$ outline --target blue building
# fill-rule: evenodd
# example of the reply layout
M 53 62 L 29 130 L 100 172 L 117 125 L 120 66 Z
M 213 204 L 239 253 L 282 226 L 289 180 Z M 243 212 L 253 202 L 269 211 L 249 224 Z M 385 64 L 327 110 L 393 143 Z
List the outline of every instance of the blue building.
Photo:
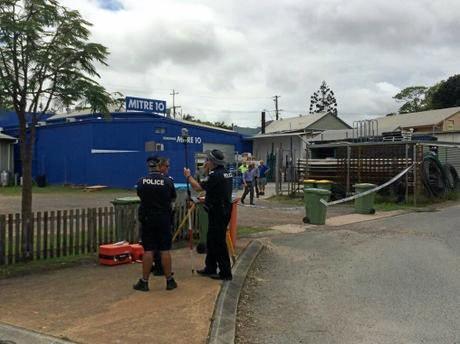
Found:
M 48 183 L 57 184 L 106 185 L 112 187 L 132 188 L 139 177 L 146 173 L 146 158 L 154 154 L 169 157 L 171 162 L 170 175 L 178 182 L 183 182 L 183 168 L 185 164 L 185 149 L 181 134 L 181 128 L 187 128 L 189 133 L 187 162 L 194 172 L 196 158 L 206 150 L 217 148 L 223 150 L 228 163 L 233 163 L 235 154 L 245 151 L 246 147 L 241 135 L 233 131 L 216 128 L 187 121 L 176 120 L 155 114 L 140 112 L 120 112 L 111 114 L 110 119 L 105 119 L 99 114 L 67 115 L 56 115 L 39 122 L 34 149 L 33 176 L 45 175 Z M 11 124 L 4 129 L 11 135 L 17 136 L 17 126 Z M 19 150 L 16 153 L 16 172 L 20 172 Z

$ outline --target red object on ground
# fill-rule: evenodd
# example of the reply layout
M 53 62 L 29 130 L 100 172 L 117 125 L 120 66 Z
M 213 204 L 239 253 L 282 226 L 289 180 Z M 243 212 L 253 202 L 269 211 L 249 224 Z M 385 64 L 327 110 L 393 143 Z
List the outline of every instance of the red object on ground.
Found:
M 135 261 L 142 261 L 142 260 L 144 253 L 144 249 L 142 245 L 138 244 L 130 244 L 131 250 L 132 260 Z
M 231 217 L 229 222 L 228 229 L 230 231 L 230 235 L 234 249 L 236 247 L 237 237 L 237 217 L 238 209 L 237 205 L 240 200 L 240 198 L 235 198 L 232 203 L 232 208 Z
M 103 265 L 107 265 L 111 266 L 129 263 L 131 263 L 132 259 L 131 254 L 131 246 L 127 243 L 121 243 L 102 245 L 99 246 L 99 263 Z

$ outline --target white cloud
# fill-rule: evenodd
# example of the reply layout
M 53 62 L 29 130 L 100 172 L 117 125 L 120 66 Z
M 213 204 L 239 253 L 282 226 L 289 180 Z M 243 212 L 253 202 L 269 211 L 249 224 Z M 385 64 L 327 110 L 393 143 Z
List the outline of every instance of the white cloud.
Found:
M 111 53 L 108 68 L 101 68 L 102 83 L 110 91 L 120 91 L 125 94 L 164 99 L 171 103 L 170 93 L 173 88 L 179 91 L 176 101 L 184 111 L 208 120 L 222 120 L 240 125 L 259 125 L 261 109 L 274 110 L 272 95 L 281 95 L 280 106 L 284 117 L 305 113 L 309 106 L 309 98 L 324 79 L 334 91 L 338 101 L 339 115 L 348 122 L 367 116 L 381 115 L 396 110 L 398 106 L 391 97 L 401 89 L 411 85 L 430 85 L 458 72 L 458 59 L 460 48 L 456 43 L 459 32 L 457 15 L 460 11 L 460 2 L 452 0 L 439 1 L 417 0 L 398 1 L 394 0 L 310 0 L 260 1 L 250 0 L 218 1 L 213 0 L 167 1 L 141 0 L 110 0 L 109 5 L 116 4 L 115 11 L 108 10 L 109 6 L 101 6 L 102 0 L 66 0 L 62 3 L 70 8 L 79 10 L 86 19 L 93 23 L 92 39 L 107 46 Z

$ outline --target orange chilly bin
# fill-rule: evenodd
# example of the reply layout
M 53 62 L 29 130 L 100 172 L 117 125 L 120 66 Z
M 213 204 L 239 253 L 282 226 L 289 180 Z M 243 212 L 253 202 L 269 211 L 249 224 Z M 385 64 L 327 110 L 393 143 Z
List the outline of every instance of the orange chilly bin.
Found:
M 132 260 L 135 261 L 141 261 L 143 257 L 144 251 L 144 249 L 142 245 L 138 244 L 132 244 L 130 245 L 131 249 Z
M 131 254 L 131 246 L 127 243 L 124 242 L 120 243 L 111 244 L 103 245 L 99 245 L 99 263 L 103 265 L 108 265 L 110 266 L 131 263 L 132 259 Z

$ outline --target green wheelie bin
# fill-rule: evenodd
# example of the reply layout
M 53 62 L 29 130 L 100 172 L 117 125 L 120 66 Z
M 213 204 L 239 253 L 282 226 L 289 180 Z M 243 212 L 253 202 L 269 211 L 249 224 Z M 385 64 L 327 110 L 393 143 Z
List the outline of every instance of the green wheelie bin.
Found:
M 316 180 L 312 179 L 307 179 L 303 181 L 304 189 L 307 188 L 315 188 L 316 186 Z
M 316 182 L 316 186 L 317 188 L 327 190 L 332 192 L 332 188 L 333 182 L 330 180 L 319 180 L 317 181 Z M 330 194 L 327 200 L 328 202 L 330 199 Z
M 317 188 L 304 188 L 304 199 L 305 203 L 306 215 L 303 220 L 305 224 L 306 223 L 321 225 L 325 224 L 326 219 L 327 207 L 321 202 L 321 198 L 326 201 L 330 198 L 331 191 Z
M 375 196 L 375 191 L 369 194 L 361 197 L 356 198 L 354 204 L 356 213 L 365 214 L 374 214 L 375 212 L 374 206 Z M 376 187 L 377 185 L 369 183 L 361 183 L 353 185 L 357 194 L 359 194 L 372 189 Z
M 308 211 L 306 207 L 306 196 L 305 189 L 312 188 L 316 188 L 316 180 L 312 179 L 307 179 L 303 181 L 304 187 L 304 202 L 306 214 L 308 215 Z
M 138 226 L 138 207 L 140 203 L 139 197 L 136 196 L 132 197 L 123 197 L 117 198 L 110 202 L 113 204 L 115 212 L 115 241 L 117 242 L 121 241 L 138 242 L 140 238 L 139 239 Z
M 200 201 L 195 204 L 196 208 L 195 207 L 197 214 L 197 225 L 199 233 L 199 242 L 196 248 L 197 252 L 197 253 L 202 254 L 206 253 L 207 234 L 208 230 L 208 214 L 204 206 L 204 200 Z
M 197 214 L 197 218 L 199 234 L 199 242 L 196 249 L 198 254 L 202 254 L 206 253 L 206 249 L 208 228 L 208 214 L 204 206 L 204 198 L 199 200 L 199 202 L 195 203 Z M 240 199 L 238 198 L 232 198 L 232 210 L 231 217 L 229 222 L 228 227 L 233 245 L 237 244 L 236 243 L 237 231 L 237 214 L 238 210 L 237 205 Z

